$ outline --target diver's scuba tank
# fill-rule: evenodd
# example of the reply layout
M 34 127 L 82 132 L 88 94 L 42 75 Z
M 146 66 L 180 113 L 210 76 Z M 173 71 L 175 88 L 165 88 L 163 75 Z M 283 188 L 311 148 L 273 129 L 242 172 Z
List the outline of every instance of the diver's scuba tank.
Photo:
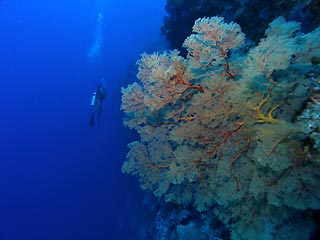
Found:
M 91 106 L 94 106 L 96 101 L 96 92 L 94 92 L 91 100 Z

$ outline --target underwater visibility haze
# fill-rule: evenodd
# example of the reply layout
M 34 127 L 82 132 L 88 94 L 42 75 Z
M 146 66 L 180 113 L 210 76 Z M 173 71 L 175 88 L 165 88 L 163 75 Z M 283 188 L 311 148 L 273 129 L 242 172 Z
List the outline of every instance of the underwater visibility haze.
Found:
M 320 23 L 318 1 L 208 0 L 146 0 L 44 1 L 2 0 L 0 4 L 0 71 L 1 89 L 0 100 L 2 112 L 1 124 L 0 179 L 0 240 L 37 239 L 80 239 L 229 240 L 302 240 L 318 239 L 320 212 Z

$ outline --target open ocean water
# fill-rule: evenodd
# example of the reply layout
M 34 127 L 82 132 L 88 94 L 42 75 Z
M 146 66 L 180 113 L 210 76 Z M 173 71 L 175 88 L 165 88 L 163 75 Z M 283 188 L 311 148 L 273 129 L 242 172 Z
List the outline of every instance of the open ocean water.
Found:
M 131 1 L 119 1 L 95 0 L 91 1 L 19 0 L 0 0 L 0 102 L 1 108 L 0 130 L 0 240 L 11 240 L 132 239 L 132 227 L 135 223 L 134 208 L 136 200 L 135 194 L 139 195 L 139 185 L 129 177 L 121 173 L 121 167 L 127 152 L 127 144 L 133 137 L 132 132 L 123 127 L 120 110 L 120 86 L 132 81 L 136 71 L 134 64 L 143 51 L 153 51 L 161 45 L 160 28 L 164 14 L 164 1 L 145 0 Z M 90 103 L 92 94 L 103 77 L 106 82 L 106 93 L 100 127 L 90 127 L 89 122 L 91 111 Z M 99 21 L 99 14 L 103 16 L 103 22 Z M 89 51 L 95 47 L 94 53 Z

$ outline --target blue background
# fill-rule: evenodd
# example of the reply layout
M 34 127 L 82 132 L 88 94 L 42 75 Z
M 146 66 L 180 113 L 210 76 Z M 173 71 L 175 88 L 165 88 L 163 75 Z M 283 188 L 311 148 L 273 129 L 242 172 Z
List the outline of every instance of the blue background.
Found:
M 23 239 L 43 240 L 86 239 L 134 239 L 132 233 L 139 222 L 138 217 L 141 198 L 136 179 L 122 174 L 121 167 L 126 156 L 128 143 L 136 139 L 134 133 L 123 127 L 120 106 L 121 97 L 120 88 L 135 80 L 136 68 L 132 67 L 143 51 L 151 52 L 165 48 L 159 32 L 165 12 L 164 8 L 165 0 L 112 0 L 108 1 L 80 0 L 2 0 L 0 4 L 0 112 L 0 240 Z M 89 128 L 89 122 L 91 94 L 102 77 L 106 78 L 107 88 L 107 98 L 104 104 L 101 127 Z M 90 63 L 87 54 L 93 42 L 98 13 L 104 14 L 103 36 L 104 40 L 100 57 Z

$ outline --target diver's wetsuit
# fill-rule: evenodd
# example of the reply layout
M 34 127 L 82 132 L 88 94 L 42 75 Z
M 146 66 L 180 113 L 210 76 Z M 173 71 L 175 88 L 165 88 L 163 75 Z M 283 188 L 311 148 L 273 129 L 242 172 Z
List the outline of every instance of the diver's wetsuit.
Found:
M 105 85 L 102 83 L 98 85 L 95 95 L 95 99 L 93 107 L 93 110 L 91 114 L 90 121 L 90 126 L 94 126 L 95 120 L 97 123 L 99 127 L 100 125 L 100 119 L 102 111 L 102 102 L 106 97 L 105 89 Z

